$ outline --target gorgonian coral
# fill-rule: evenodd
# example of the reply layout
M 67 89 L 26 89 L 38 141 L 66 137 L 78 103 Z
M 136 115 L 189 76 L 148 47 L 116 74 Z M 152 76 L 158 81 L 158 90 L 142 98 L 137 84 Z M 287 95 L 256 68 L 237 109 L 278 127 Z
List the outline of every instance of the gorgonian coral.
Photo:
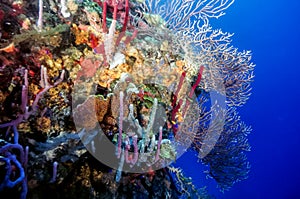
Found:
M 45 151 L 41 169 L 50 159 L 58 163 L 75 159 L 63 155 L 66 151 L 75 152 L 71 150 L 72 142 L 58 137 L 63 132 L 76 131 L 89 152 L 103 163 L 113 168 L 115 172 L 107 173 L 111 190 L 116 190 L 117 184 L 130 190 L 130 182 L 136 182 L 133 189 L 141 191 L 143 196 L 163 194 L 159 197 L 173 197 L 176 192 L 169 183 L 171 179 L 166 173 L 171 171 L 176 173 L 182 191 L 188 195 L 188 189 L 195 191 L 195 187 L 182 185 L 191 182 L 182 177 L 180 170 L 169 167 L 169 170 L 163 169 L 190 148 L 194 149 L 202 163 L 209 165 L 208 175 L 215 179 L 222 190 L 230 188 L 234 183 L 247 177 L 249 166 L 245 154 L 249 149 L 246 136 L 252 129 L 240 121 L 236 108 L 245 104 L 250 94 L 254 66 L 251 62 L 251 54 L 248 50 L 240 52 L 230 44 L 232 34 L 212 29 L 209 19 L 221 17 L 226 9 L 232 4 L 234 0 L 177 0 L 173 1 L 151 0 L 40 0 L 35 4 L 18 1 L 5 0 L 0 10 L 0 19 L 4 21 L 0 36 L 2 42 L 0 51 L 1 69 L 0 99 L 1 103 L 0 128 L 8 134 L 3 136 L 8 147 L 13 138 L 18 145 L 18 135 L 12 128 L 25 132 L 33 132 L 28 135 L 22 135 L 22 142 L 37 149 L 34 153 L 40 153 L 39 146 L 43 145 Z M 22 166 L 11 152 L 7 152 L 1 160 L 7 167 L 11 166 L 9 161 L 20 169 L 24 191 L 26 187 L 22 167 L 28 167 L 20 159 Z M 51 183 L 66 184 L 67 166 L 60 164 L 60 171 L 56 165 Z M 13 184 L 8 180 L 11 175 L 5 167 L 4 172 L 8 173 L 0 187 L 18 186 L 18 183 Z M 31 175 L 26 177 L 32 182 L 38 173 L 42 172 L 38 166 L 29 163 L 38 170 L 30 169 Z M 56 140 L 63 140 L 58 143 L 49 144 L 52 137 Z M 41 176 L 38 183 L 47 181 L 47 177 Z M 36 13 L 28 12 L 31 7 L 36 8 Z M 13 10 L 24 15 L 16 16 Z M 97 194 L 101 192 L 91 187 Z M 43 140 L 47 144 L 39 144 Z M 162 185 L 161 189 L 155 182 Z M 12 28 L 12 22 L 17 25 Z M 78 147 L 78 141 L 73 147 Z M 142 174 L 127 174 L 133 172 Z M 102 176 L 100 181 L 106 181 Z
M 235 182 L 246 178 L 250 167 L 245 155 L 245 152 L 250 150 L 246 137 L 251 132 L 251 128 L 243 123 L 240 119 L 237 113 L 236 108 L 246 103 L 247 99 L 249 98 L 251 89 L 250 84 L 253 79 L 253 73 L 254 65 L 251 61 L 251 55 L 250 51 L 239 51 L 230 44 L 231 38 L 233 34 L 225 33 L 220 30 L 213 30 L 209 23 L 209 18 L 218 18 L 226 13 L 223 12 L 234 2 L 217 0 L 209 1 L 188 1 L 180 0 L 169 3 L 164 1 L 154 0 L 145 2 L 142 7 L 144 13 L 153 13 L 153 15 L 144 14 L 144 19 L 150 21 L 150 25 L 161 28 L 162 32 L 148 30 L 151 34 L 161 38 L 169 38 L 170 49 L 172 53 L 181 55 L 185 62 L 185 70 L 187 74 L 187 78 L 192 82 L 197 81 L 193 77 L 198 73 L 200 66 L 204 66 L 202 77 L 198 90 L 198 108 L 189 110 L 196 116 L 192 121 L 198 121 L 199 123 L 193 122 L 188 125 L 183 124 L 183 134 L 193 137 L 193 148 L 199 152 L 199 157 L 203 163 L 209 165 L 210 169 L 207 173 L 216 180 L 222 190 L 230 188 Z M 188 132 L 192 129 L 192 133 Z

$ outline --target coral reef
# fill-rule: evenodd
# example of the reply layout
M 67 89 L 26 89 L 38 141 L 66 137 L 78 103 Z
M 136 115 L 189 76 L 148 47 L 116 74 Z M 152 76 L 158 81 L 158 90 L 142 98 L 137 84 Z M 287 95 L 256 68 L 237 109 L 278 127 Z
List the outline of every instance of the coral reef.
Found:
M 209 166 L 209 171 L 204 171 L 217 182 L 222 191 L 227 190 L 240 180 L 246 179 L 250 168 L 245 152 L 251 150 L 246 138 L 252 129 L 242 122 L 237 112 L 237 108 L 245 104 L 250 95 L 254 65 L 251 61 L 251 53 L 247 50 L 242 52 L 230 45 L 231 34 L 212 29 L 208 19 L 221 17 L 226 9 L 232 4 L 233 0 L 190 1 L 182 0 L 168 1 L 154 0 L 4 0 L 0 4 L 0 165 L 0 194 L 10 194 L 12 198 L 210 198 L 205 188 L 195 188 L 191 179 L 184 176 L 183 171 L 170 165 L 187 150 L 191 149 L 198 154 L 199 161 Z

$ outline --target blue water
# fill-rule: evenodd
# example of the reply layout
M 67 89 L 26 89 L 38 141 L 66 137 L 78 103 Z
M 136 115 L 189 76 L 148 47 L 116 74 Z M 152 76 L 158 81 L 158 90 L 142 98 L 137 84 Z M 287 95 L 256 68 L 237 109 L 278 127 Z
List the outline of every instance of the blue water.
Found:
M 186 161 L 191 162 L 191 158 L 197 159 L 190 154 L 187 154 L 178 161 L 184 167 L 187 174 L 193 177 L 194 181 L 198 184 L 207 185 L 210 192 L 214 194 L 219 198 L 230 199 L 278 199 L 292 199 L 300 198 L 300 94 L 300 16 L 299 11 L 300 5 L 300 1 L 294 0 L 238 0 L 226 11 L 226 15 L 217 20 L 212 21 L 214 28 L 221 28 L 225 31 L 235 33 L 232 44 L 242 50 L 244 49 L 253 51 L 253 61 L 256 65 L 252 96 L 246 105 L 242 107 L 240 112 L 243 120 L 248 124 L 252 125 L 253 131 L 249 136 L 249 141 L 252 147 L 252 151 L 248 154 L 249 160 L 252 166 L 251 171 L 247 180 L 235 184 L 233 188 L 223 194 L 216 189 L 216 184 L 211 180 L 207 180 L 202 173 L 203 166 L 197 165 L 186 164 Z

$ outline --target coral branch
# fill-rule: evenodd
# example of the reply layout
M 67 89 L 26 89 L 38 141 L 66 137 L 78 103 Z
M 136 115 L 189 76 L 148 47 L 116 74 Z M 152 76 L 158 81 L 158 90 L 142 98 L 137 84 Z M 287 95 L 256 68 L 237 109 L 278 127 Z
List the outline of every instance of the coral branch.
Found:
M 183 72 L 180 78 L 180 80 L 175 93 L 174 96 L 173 102 L 172 103 L 172 107 L 174 107 L 177 101 L 177 98 L 180 90 L 181 90 L 186 74 L 186 72 Z
M 1 191 L 5 188 L 12 188 L 19 184 L 23 181 L 25 177 L 25 173 L 23 168 L 19 161 L 16 159 L 15 155 L 9 155 L 9 156 L 5 158 L 5 157 L 0 156 L 0 162 L 5 162 L 6 165 L 5 170 L 6 168 L 6 172 L 4 180 L 0 185 L 0 191 Z M 17 178 L 13 181 L 10 179 L 11 175 L 11 170 L 12 172 L 11 166 L 12 168 L 11 162 L 16 166 L 19 171 L 19 177 Z
M 107 13 L 107 2 L 108 1 L 104 0 L 103 5 L 102 21 L 102 28 L 104 33 L 107 33 L 107 19 L 106 21 Z
M 199 84 L 201 80 L 204 68 L 204 66 L 201 66 L 199 70 L 199 71 L 196 82 L 193 85 L 190 91 L 187 99 L 183 110 L 182 112 L 182 116 L 184 117 L 186 113 L 186 112 L 190 105 L 190 101 L 188 100 L 191 100 L 194 94 L 196 88 Z
M 134 157 L 131 161 L 132 166 L 135 165 L 138 159 L 138 154 L 139 156 L 138 152 L 138 148 L 137 141 L 138 137 L 135 135 L 133 138 L 134 153 Z
M 117 18 L 117 10 L 118 12 L 117 8 L 118 4 L 117 5 L 116 0 L 113 0 L 113 4 L 112 2 L 113 6 L 113 20 L 115 20 L 116 22 Z
M 48 82 L 48 79 L 47 70 L 42 64 L 41 69 L 41 79 L 40 83 L 43 88 L 36 96 L 34 102 L 33 102 L 31 111 L 27 113 L 25 118 L 28 118 L 31 114 L 37 110 L 38 106 L 37 107 L 38 102 L 43 95 L 50 89 L 56 86 L 63 81 L 65 72 L 64 69 L 62 72 L 59 79 L 52 85 Z
M 20 160 L 23 165 L 24 161 L 24 151 L 23 147 L 19 144 L 8 144 L 10 143 L 6 144 L 6 145 L 1 147 L 0 150 L 0 154 L 4 154 L 10 151 L 11 150 L 16 149 L 18 150 L 20 154 L 19 157 L 20 155 Z
M 40 31 L 41 33 L 43 26 L 43 0 L 39 0 L 39 8 L 38 19 L 37 23 L 38 31 Z
M 50 182 L 53 183 L 56 181 L 57 173 L 58 162 L 54 161 L 56 162 L 53 162 L 53 168 L 52 177 Z
M 119 123 L 119 128 L 118 143 L 118 147 L 117 151 L 118 149 L 117 157 L 120 158 L 121 151 L 122 139 L 123 122 L 123 114 L 124 116 L 123 109 L 123 102 L 124 94 L 122 90 L 119 95 L 121 96 L 119 96 L 120 98 L 120 108 Z
M 125 32 L 126 30 L 129 17 L 129 0 L 125 0 L 125 16 L 123 26 L 121 30 L 121 32 Z
M 157 150 L 155 160 L 156 163 L 159 159 L 160 151 L 162 139 L 162 127 L 159 127 L 159 135 L 158 139 Z

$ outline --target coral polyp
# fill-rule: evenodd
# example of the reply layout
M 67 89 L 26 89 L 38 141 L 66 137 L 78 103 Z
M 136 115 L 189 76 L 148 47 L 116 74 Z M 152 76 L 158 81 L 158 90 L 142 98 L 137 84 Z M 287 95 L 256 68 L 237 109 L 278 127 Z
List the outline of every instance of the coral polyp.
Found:
M 0 19 L 1 23 L 0 36 L 0 136 L 1 140 L 0 159 L 0 190 L 24 198 L 41 198 L 54 189 L 59 190 L 55 198 L 177 198 L 193 197 L 204 198 L 209 197 L 204 187 L 198 191 L 189 178 L 184 177 L 182 170 L 173 166 L 177 159 L 189 149 L 196 153 L 202 163 L 209 166 L 208 176 L 215 179 L 221 190 L 227 190 L 236 182 L 246 178 L 250 167 L 245 155 L 250 148 L 247 141 L 247 135 L 252 129 L 241 121 L 235 108 L 245 104 L 250 95 L 254 64 L 251 63 L 251 53 L 247 51 L 240 51 L 230 45 L 231 34 L 213 29 L 209 23 L 209 19 L 221 17 L 234 0 L 193 1 L 179 0 L 172 1 L 152 0 L 50 0 L 21 1 L 5 0 L 0 3 Z

